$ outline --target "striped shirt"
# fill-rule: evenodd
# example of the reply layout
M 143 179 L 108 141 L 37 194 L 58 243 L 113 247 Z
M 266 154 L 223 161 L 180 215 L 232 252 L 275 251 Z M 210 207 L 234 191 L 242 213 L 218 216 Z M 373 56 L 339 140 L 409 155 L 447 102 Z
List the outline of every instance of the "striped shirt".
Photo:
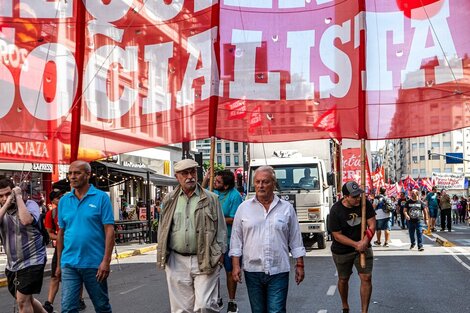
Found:
M 26 226 L 22 225 L 18 217 L 18 213 L 16 210 L 13 214 L 6 213 L 0 223 L 0 233 L 7 257 L 7 261 L 6 268 L 10 271 L 17 271 L 31 266 L 45 264 L 46 260 L 46 249 L 44 245 L 42 236 L 36 224 L 39 220 L 39 207 L 36 202 L 27 199 L 26 206 L 28 210 L 34 218 L 33 224 Z

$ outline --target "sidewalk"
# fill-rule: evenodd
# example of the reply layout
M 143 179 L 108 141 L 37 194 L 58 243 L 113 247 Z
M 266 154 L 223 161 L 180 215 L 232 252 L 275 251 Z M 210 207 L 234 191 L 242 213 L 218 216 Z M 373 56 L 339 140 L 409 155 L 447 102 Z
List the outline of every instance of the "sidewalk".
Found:
M 147 252 L 156 250 L 157 244 L 155 243 L 147 244 L 129 243 L 124 244 L 116 244 L 115 249 L 113 253 L 113 260 L 117 258 L 120 259 L 130 257 L 137 255 L 143 254 Z M 0 287 L 4 287 L 7 286 L 7 280 L 5 276 L 6 255 L 2 249 L 0 255 Z M 51 269 L 51 263 L 54 251 L 54 248 L 47 248 L 47 252 L 48 260 L 46 264 L 45 271 L 45 275 L 50 275 Z

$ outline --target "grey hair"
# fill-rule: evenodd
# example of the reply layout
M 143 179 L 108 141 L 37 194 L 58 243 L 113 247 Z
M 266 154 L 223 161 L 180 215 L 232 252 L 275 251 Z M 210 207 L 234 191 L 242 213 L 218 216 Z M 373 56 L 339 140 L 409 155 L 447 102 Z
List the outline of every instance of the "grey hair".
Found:
M 273 180 L 276 185 L 277 181 L 277 180 L 275 172 L 272 166 L 266 165 L 264 165 L 257 168 L 254 173 L 254 177 L 256 176 L 258 172 L 266 172 L 270 173 Z
M 91 173 L 92 170 L 91 167 L 90 163 L 87 162 L 82 160 L 77 160 L 73 162 L 72 161 L 72 165 L 74 163 L 79 167 L 83 168 L 84 169 L 86 173 Z

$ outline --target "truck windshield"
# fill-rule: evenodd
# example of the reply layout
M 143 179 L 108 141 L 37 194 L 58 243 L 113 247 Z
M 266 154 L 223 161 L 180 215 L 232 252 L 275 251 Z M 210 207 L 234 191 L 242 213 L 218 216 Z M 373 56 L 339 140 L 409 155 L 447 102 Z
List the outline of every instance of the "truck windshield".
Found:
M 320 190 L 320 182 L 319 175 L 318 164 L 299 165 L 271 165 L 274 169 L 276 174 L 277 182 L 279 187 L 279 191 L 294 190 Z M 254 171 L 258 168 L 253 166 L 250 170 L 250 181 L 249 192 L 255 192 L 253 181 L 254 181 Z

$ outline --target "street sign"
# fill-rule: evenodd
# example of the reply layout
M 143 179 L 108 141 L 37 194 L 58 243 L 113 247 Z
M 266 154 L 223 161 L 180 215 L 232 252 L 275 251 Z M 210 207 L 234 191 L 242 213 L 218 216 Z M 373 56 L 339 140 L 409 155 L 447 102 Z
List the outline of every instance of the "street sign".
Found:
M 449 164 L 462 164 L 463 162 L 463 153 L 446 153 L 446 163 Z

